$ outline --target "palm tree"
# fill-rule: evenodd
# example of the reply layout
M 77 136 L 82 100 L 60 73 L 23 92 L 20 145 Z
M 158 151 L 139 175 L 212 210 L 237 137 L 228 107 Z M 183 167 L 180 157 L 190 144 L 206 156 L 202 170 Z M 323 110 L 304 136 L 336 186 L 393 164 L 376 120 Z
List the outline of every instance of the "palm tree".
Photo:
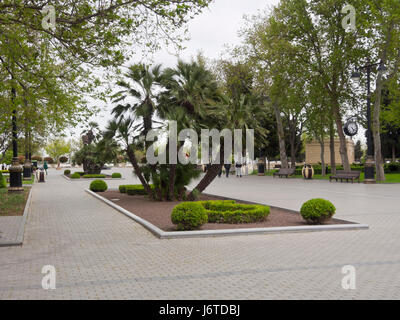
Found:
M 165 90 L 159 95 L 158 102 L 158 112 L 161 118 L 168 120 L 175 120 L 178 124 L 178 130 L 185 128 L 191 128 L 199 132 L 201 128 L 214 127 L 213 118 L 208 114 L 221 99 L 221 92 L 214 76 L 210 71 L 206 69 L 204 62 L 200 59 L 188 63 L 179 60 L 176 68 L 169 68 L 164 71 L 162 77 L 161 82 Z M 176 165 L 171 164 L 169 172 L 169 198 L 172 199 L 174 195 L 174 188 L 176 176 Z M 215 171 L 214 179 L 219 171 L 217 167 L 211 171 Z M 207 172 L 206 176 L 211 179 L 210 172 Z M 202 192 L 205 188 L 198 191 Z
M 116 103 L 120 102 L 126 99 L 130 96 L 134 98 L 135 103 L 119 104 L 111 111 L 117 119 L 123 117 L 128 113 L 136 120 L 141 118 L 143 120 L 133 128 L 140 132 L 141 136 L 146 137 L 147 133 L 153 128 L 154 117 L 156 110 L 155 102 L 157 89 L 159 85 L 161 73 L 161 65 L 157 65 L 150 69 L 150 67 L 144 64 L 140 64 L 129 67 L 129 72 L 125 75 L 127 79 L 133 81 L 133 86 L 127 81 L 122 80 L 117 83 L 123 90 L 119 91 L 113 96 L 114 100 L 113 102 Z
M 136 134 L 134 123 L 134 118 L 126 117 L 118 120 L 111 120 L 108 124 L 104 133 L 104 138 L 108 140 L 115 139 L 123 144 L 130 161 L 132 164 L 136 175 L 139 179 L 146 191 L 149 195 L 153 195 L 150 187 L 148 183 L 143 175 L 134 151 L 136 146 L 140 143 L 139 140 L 139 135 Z

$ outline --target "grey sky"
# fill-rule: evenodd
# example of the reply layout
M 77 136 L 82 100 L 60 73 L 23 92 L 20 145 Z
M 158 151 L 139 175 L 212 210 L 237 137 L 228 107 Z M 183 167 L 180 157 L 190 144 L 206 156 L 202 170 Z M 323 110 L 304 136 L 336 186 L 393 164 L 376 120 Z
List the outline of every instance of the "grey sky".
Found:
M 185 49 L 179 53 L 179 57 L 185 60 L 190 60 L 190 58 L 196 56 L 198 52 L 202 52 L 206 58 L 215 59 L 219 57 L 223 52 L 226 45 L 233 45 L 241 43 L 238 36 L 238 32 L 244 22 L 243 15 L 253 15 L 260 11 L 278 3 L 278 0 L 215 0 L 203 13 L 189 22 L 188 27 L 191 39 L 184 43 Z M 177 57 L 172 53 L 164 49 L 154 55 L 153 59 L 155 63 L 160 63 L 165 67 L 171 67 L 175 65 L 177 61 Z M 108 111 L 104 111 L 92 120 L 98 122 L 101 127 L 105 126 L 110 116 L 109 110 L 113 106 L 107 106 L 101 103 L 101 107 L 106 107 Z M 75 136 L 80 133 L 80 128 L 74 130 Z

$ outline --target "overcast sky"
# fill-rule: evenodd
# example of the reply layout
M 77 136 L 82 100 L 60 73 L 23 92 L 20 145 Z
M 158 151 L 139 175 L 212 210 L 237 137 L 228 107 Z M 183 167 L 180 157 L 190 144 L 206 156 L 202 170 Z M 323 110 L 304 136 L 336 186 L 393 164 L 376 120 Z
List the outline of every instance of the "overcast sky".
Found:
M 277 4 L 278 0 L 215 0 L 204 12 L 190 21 L 188 25 L 189 34 L 191 39 L 182 45 L 187 48 L 179 53 L 179 57 L 185 60 L 189 60 L 200 52 L 208 59 L 216 59 L 225 51 L 225 45 L 235 45 L 240 43 L 240 39 L 238 36 L 239 29 L 243 26 L 244 20 L 244 15 L 252 15 L 257 14 L 259 10 L 263 10 Z M 159 63 L 166 67 L 173 67 L 177 61 L 176 53 L 162 50 L 154 55 L 153 59 L 155 63 Z M 108 109 L 103 112 L 92 120 L 98 122 L 103 129 L 110 117 L 110 110 L 113 106 L 106 106 L 103 102 L 101 106 Z M 78 138 L 81 129 L 77 128 L 74 130 L 74 136 Z

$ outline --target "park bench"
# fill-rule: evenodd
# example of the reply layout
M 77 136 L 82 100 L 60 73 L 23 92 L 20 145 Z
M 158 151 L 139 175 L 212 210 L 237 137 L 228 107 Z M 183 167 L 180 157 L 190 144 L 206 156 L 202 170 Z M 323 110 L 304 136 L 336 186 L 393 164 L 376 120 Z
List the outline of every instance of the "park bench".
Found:
M 281 177 L 285 176 L 287 179 L 290 175 L 291 176 L 295 174 L 295 169 L 293 168 L 286 169 L 282 168 L 277 172 L 274 172 L 273 175 L 273 177 L 278 176 L 281 178 Z
M 347 183 L 350 179 L 354 184 L 354 180 L 358 180 L 359 184 L 360 182 L 360 176 L 361 172 L 359 171 L 353 171 L 347 172 L 343 170 L 338 170 L 335 175 L 329 177 L 331 183 L 332 178 L 336 180 L 336 182 L 340 179 L 342 183 L 344 179 L 345 180 L 346 180 Z

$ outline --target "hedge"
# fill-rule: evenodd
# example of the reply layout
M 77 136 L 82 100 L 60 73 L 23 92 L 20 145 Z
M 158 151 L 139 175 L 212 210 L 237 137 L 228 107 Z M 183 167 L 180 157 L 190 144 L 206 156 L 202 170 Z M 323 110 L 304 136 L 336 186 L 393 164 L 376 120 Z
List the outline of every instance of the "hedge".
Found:
M 64 170 L 64 175 L 69 175 L 71 172 L 71 170 L 67 169 L 68 170 Z
M 262 221 L 266 219 L 270 212 L 270 207 L 262 205 L 243 204 L 239 204 L 232 200 L 219 200 L 215 201 L 201 201 L 199 202 L 206 210 L 208 217 L 208 221 L 212 223 L 226 223 L 231 224 L 250 223 Z
M 329 201 L 321 198 L 316 198 L 318 199 L 313 199 L 306 202 L 302 205 L 300 212 L 302 216 L 308 223 L 317 224 L 321 224 L 332 217 L 335 213 L 336 209 L 334 205 Z
M 400 162 L 392 162 L 384 165 L 384 169 L 385 173 L 400 173 Z
M 122 178 L 122 177 L 121 173 L 113 173 L 112 176 L 112 178 Z
M 189 202 L 185 202 L 175 207 L 173 211 L 179 206 L 183 205 L 184 210 L 179 213 L 180 221 L 183 221 L 187 215 L 187 219 L 190 220 L 192 207 L 197 213 L 198 206 L 191 206 L 191 204 L 199 205 L 204 208 L 207 217 L 207 221 L 211 223 L 220 223 L 231 224 L 250 223 L 264 221 L 270 213 L 270 207 L 262 205 L 242 204 L 236 203 L 235 200 L 217 200 L 213 201 L 209 200 L 207 201 Z M 190 229 L 181 229 L 185 226 L 178 225 L 178 230 L 192 230 Z M 171 219 L 175 219 L 172 216 L 171 214 Z M 179 224 L 174 222 L 172 223 Z
M 86 179 L 93 178 L 106 178 L 106 175 L 100 174 L 87 174 L 82 176 L 84 177 L 82 178 L 88 178 Z
M 147 195 L 147 193 L 144 188 L 143 185 L 139 184 L 137 185 L 120 185 L 119 188 L 120 193 L 126 193 L 129 195 Z M 150 185 L 150 189 L 154 189 L 154 185 Z M 130 190 L 128 194 L 127 190 Z

